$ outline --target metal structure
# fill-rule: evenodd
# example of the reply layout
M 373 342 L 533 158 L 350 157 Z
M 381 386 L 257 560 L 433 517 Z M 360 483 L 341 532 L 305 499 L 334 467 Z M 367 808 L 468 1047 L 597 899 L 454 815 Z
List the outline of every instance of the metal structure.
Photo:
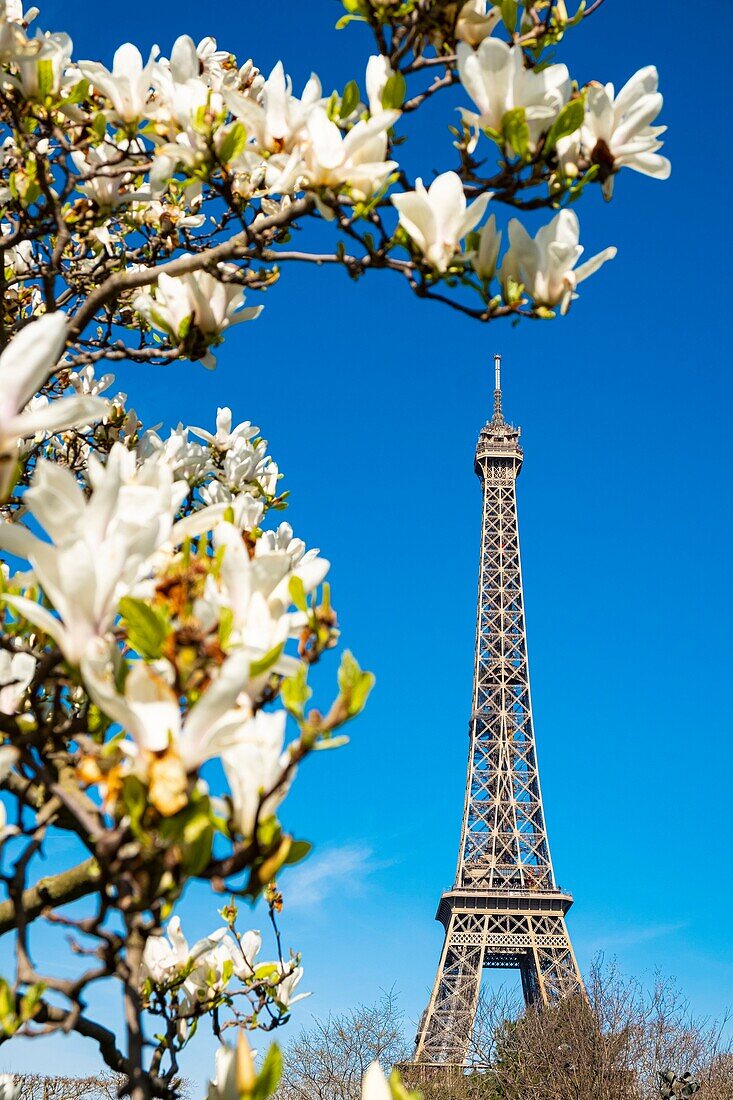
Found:
M 484 492 L 469 757 L 461 842 L 454 888 L 441 896 L 436 918 L 444 925 L 446 937 L 430 1001 L 420 1023 L 413 1062 L 420 1067 L 465 1065 L 484 968 L 514 968 L 520 971 L 525 1004 L 546 1004 L 583 988 L 564 918 L 574 899 L 555 884 L 546 831 L 535 748 L 528 666 L 516 500 L 516 482 L 523 460 L 519 431 L 505 421 L 502 410 L 500 356 L 495 357 L 494 415 L 480 432 L 474 464 Z

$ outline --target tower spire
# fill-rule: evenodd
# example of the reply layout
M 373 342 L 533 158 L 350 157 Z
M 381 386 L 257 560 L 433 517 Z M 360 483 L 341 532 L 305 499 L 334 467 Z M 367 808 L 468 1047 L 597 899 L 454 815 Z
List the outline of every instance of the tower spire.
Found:
M 498 353 L 494 355 L 495 380 L 494 397 L 494 411 L 492 421 L 495 424 L 500 424 L 504 422 L 502 407 L 501 374 L 501 367 L 502 357 Z

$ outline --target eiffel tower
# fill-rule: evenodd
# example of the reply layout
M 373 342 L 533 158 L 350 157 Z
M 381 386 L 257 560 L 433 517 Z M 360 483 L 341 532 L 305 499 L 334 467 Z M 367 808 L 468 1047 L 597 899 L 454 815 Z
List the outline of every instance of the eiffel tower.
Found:
M 556 886 L 546 832 L 536 755 L 530 694 L 516 500 L 516 480 L 524 460 L 517 429 L 507 423 L 502 413 L 501 356 L 496 356 L 493 418 L 480 431 L 475 458 L 475 471 L 483 487 L 483 508 L 473 689 L 468 768 L 460 850 L 454 888 L 442 895 L 436 917 L 445 927 L 445 941 L 430 1001 L 419 1026 L 413 1062 L 417 1067 L 465 1066 L 484 968 L 519 969 L 525 1005 L 543 1005 L 584 989 L 566 927 L 565 916 L 574 899 Z

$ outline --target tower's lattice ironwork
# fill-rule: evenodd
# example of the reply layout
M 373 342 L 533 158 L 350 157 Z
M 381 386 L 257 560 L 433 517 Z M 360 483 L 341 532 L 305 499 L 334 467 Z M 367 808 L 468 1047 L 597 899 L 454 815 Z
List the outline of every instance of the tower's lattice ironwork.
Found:
M 516 482 L 523 460 L 518 431 L 504 420 L 501 398 L 500 359 L 497 355 L 493 416 L 479 434 L 474 466 L 483 488 L 482 532 L 469 756 L 464 813 L 455 886 L 442 896 L 436 916 L 447 932 L 430 1001 L 418 1030 L 414 1062 L 424 1066 L 465 1066 L 484 967 L 519 969 L 526 1004 L 545 1004 L 583 988 L 564 919 L 573 899 L 555 884 L 544 818 L 534 738 L 528 666 L 516 500 Z

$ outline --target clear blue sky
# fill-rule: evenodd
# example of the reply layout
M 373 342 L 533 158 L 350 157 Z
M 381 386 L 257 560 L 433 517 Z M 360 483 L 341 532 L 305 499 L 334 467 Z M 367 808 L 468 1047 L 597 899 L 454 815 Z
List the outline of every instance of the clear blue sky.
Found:
M 555 322 L 483 328 L 431 303 L 419 303 L 387 276 L 353 285 L 341 271 L 288 270 L 256 323 L 235 330 L 213 375 L 198 367 L 129 370 L 123 377 L 132 402 L 149 423 L 213 420 L 217 402 L 260 424 L 293 494 L 291 517 L 297 531 L 332 560 L 334 593 L 347 643 L 378 676 L 377 690 L 348 747 L 305 766 L 285 809 L 285 823 L 317 845 L 310 862 L 289 876 L 293 902 L 284 915 L 285 942 L 302 948 L 311 998 L 296 1015 L 342 1009 L 394 985 L 411 1020 L 419 1016 L 432 981 L 443 934 L 433 917 L 440 892 L 452 883 L 461 817 L 471 680 L 480 496 L 471 465 L 476 436 L 491 407 L 490 356 L 499 350 L 505 357 L 505 411 L 523 429 L 525 463 L 518 489 L 536 731 L 552 851 L 558 878 L 577 898 L 568 922 L 582 968 L 601 949 L 635 975 L 674 974 L 699 1013 L 720 1014 L 733 1000 L 730 833 L 731 730 L 730 441 L 729 177 L 722 174 L 729 78 L 709 36 L 724 42 L 732 30 L 728 0 L 711 0 L 699 19 L 679 0 L 660 8 L 630 0 L 611 0 L 573 36 L 565 53 L 575 76 L 622 82 L 640 66 L 655 61 L 660 71 L 672 179 L 663 183 L 624 173 L 608 206 L 597 195 L 578 209 L 588 255 L 613 242 L 619 257 L 586 283 L 569 317 Z M 46 2 L 41 23 L 73 34 L 77 57 L 108 59 L 124 38 L 167 51 L 175 34 L 210 35 L 266 70 L 281 57 L 300 88 L 312 67 L 330 88 L 362 74 L 368 43 L 360 30 L 335 34 L 335 0 L 209 5 L 181 0 L 172 8 L 138 0 L 102 8 Z M 93 1066 L 93 1047 L 69 1041 L 18 1049 L 17 1065 L 80 1071 Z M 445 164 L 450 139 L 433 116 L 420 136 L 424 177 Z M 216 908 L 202 894 L 191 897 L 192 933 L 209 930 Z M 203 1079 L 209 1047 L 203 1038 L 188 1072 Z M 12 1046 L 0 1052 L 0 1069 L 14 1063 Z

